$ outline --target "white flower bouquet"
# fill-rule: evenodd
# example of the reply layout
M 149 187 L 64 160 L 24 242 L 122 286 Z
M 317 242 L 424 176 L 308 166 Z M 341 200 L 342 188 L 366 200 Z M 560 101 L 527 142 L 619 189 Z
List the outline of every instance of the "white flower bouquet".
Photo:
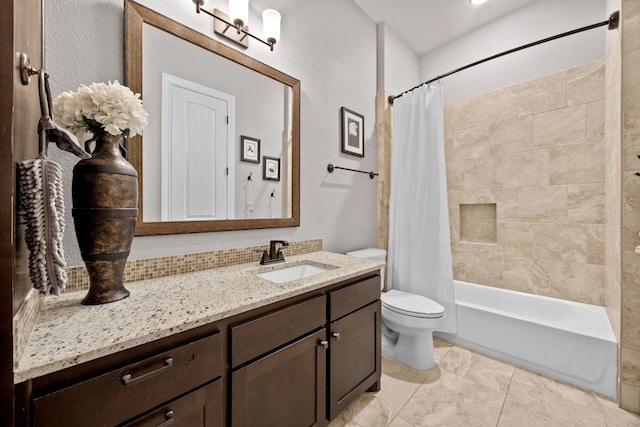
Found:
M 141 133 L 146 126 L 148 115 L 144 109 L 139 94 L 135 94 L 127 87 L 122 85 L 117 81 L 106 83 L 93 83 L 88 86 L 83 85 L 75 92 L 64 92 L 54 99 L 53 104 L 54 119 L 60 124 L 75 134 L 80 135 L 87 131 L 95 133 L 101 129 L 112 135 L 134 136 Z

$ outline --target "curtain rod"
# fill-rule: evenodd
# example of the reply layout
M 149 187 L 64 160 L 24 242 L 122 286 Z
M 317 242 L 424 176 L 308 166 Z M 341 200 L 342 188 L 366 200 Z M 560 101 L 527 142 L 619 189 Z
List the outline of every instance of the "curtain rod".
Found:
M 607 25 L 609 30 L 618 28 L 619 20 L 619 11 L 616 11 L 611 14 L 608 20 L 589 25 L 549 37 L 508 50 L 485 58 L 466 65 L 426 81 L 410 89 L 405 91 L 398 95 L 389 95 L 388 100 L 389 104 L 393 105 L 394 100 L 404 95 L 425 85 L 439 80 L 443 78 L 464 70 L 489 61 L 521 50 L 564 37 L 585 31 L 597 28 L 602 26 Z

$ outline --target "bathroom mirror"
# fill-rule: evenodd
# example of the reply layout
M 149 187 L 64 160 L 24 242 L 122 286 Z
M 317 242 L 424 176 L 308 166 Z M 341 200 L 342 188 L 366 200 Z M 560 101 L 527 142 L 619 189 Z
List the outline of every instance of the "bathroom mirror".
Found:
M 151 235 L 299 226 L 299 140 L 300 84 L 298 80 L 133 1 L 127 1 L 125 9 L 125 83 L 136 93 L 140 93 L 149 116 L 149 124 L 142 135 L 128 140 L 128 159 L 139 172 L 139 197 L 136 235 Z

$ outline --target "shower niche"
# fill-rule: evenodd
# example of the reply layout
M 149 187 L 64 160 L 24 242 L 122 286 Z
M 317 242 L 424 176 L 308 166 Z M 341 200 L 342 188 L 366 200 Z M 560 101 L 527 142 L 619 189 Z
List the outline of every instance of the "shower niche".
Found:
M 460 224 L 460 241 L 471 243 L 493 244 L 497 244 L 497 226 L 496 203 L 482 203 L 480 204 L 459 204 Z

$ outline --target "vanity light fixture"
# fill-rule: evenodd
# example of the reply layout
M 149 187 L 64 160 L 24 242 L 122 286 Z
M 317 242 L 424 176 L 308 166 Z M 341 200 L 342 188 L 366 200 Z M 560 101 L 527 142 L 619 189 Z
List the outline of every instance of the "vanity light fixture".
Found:
M 280 37 L 280 25 L 281 17 L 280 13 L 273 9 L 267 9 L 262 13 L 263 19 L 263 28 L 265 40 L 250 33 L 247 25 L 248 17 L 248 0 L 229 0 L 229 15 L 216 8 L 211 12 L 203 8 L 205 0 L 192 0 L 196 7 L 196 13 L 202 12 L 214 18 L 214 33 L 226 38 L 247 49 L 250 37 L 270 47 L 271 52 Z

